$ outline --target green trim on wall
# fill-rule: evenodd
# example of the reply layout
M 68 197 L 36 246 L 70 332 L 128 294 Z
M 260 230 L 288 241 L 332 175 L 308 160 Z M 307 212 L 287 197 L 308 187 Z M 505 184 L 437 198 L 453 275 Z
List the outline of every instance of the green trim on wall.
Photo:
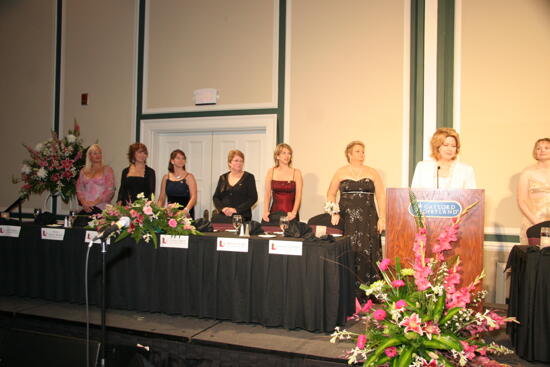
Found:
M 410 118 L 409 141 L 409 182 L 411 182 L 415 167 L 417 162 L 422 160 L 423 152 L 423 143 L 424 101 L 424 33 L 425 5 L 425 0 L 411 1 L 411 17 L 410 62 L 411 66 L 410 75 Z
M 279 5 L 279 25 L 278 54 L 278 82 L 277 125 L 277 143 L 281 143 L 284 142 L 284 135 L 285 89 L 286 42 L 286 0 L 280 0 Z
M 144 64 L 145 20 L 146 4 L 145 0 L 139 0 L 138 41 L 137 68 L 136 102 L 136 110 L 135 133 L 135 141 L 140 141 L 141 128 L 140 123 L 143 117 L 142 113 L 143 101 L 143 82 Z
M 277 114 L 277 143 L 284 142 L 285 79 L 286 51 L 286 0 L 279 0 L 279 14 L 278 67 L 277 84 L 278 82 L 277 107 L 275 108 L 236 110 L 203 111 L 183 112 L 159 113 L 143 114 L 143 89 L 144 67 L 145 22 L 146 4 L 146 0 L 139 0 L 139 9 L 138 42 L 137 73 L 136 100 L 136 119 L 135 121 L 136 141 L 140 141 L 140 124 L 142 120 L 181 118 L 225 116 L 254 115 L 265 114 Z
M 454 36 L 455 14 L 455 0 L 439 0 L 438 5 L 437 60 L 437 113 L 436 127 L 453 127 L 453 108 L 454 74 Z
M 484 241 L 494 242 L 509 243 L 519 243 L 521 238 L 517 235 L 511 235 L 491 234 L 486 234 L 488 233 L 484 234 Z
M 56 44 L 55 54 L 54 89 L 53 124 L 53 130 L 60 136 L 60 108 L 61 94 L 62 54 L 62 29 L 63 0 L 56 0 L 56 28 L 55 32 Z M 52 199 L 52 213 L 57 214 L 57 197 Z

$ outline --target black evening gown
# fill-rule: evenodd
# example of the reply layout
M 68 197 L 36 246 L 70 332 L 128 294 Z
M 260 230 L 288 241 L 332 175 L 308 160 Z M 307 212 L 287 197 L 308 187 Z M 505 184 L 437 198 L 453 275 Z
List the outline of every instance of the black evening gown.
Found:
M 373 181 L 368 178 L 364 178 L 356 181 L 349 179 L 342 180 L 340 183 L 340 199 L 339 203 L 341 219 L 344 224 L 344 234 L 350 236 L 353 249 L 355 256 L 355 268 L 357 292 L 358 298 L 363 299 L 365 298 L 364 292 L 359 290 L 359 285 L 363 283 L 369 284 L 380 279 L 376 262 L 381 260 L 382 253 L 380 235 L 377 230 L 378 215 L 375 204 L 374 197 L 375 187 Z

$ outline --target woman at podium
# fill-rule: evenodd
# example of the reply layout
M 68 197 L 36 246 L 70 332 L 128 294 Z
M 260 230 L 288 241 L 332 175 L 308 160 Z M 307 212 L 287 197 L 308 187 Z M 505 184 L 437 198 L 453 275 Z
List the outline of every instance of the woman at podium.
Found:
M 411 186 L 413 188 L 452 189 L 476 189 L 475 173 L 472 167 L 457 160 L 457 157 L 460 151 L 460 139 L 458 134 L 453 128 L 439 128 L 433 135 L 430 142 L 431 152 L 431 158 L 420 162 L 416 166 Z
M 517 191 L 517 201 L 520 209 L 524 216 L 521 231 L 521 244 L 527 244 L 525 231 L 528 227 L 545 221 L 550 220 L 550 138 L 543 138 L 536 141 L 532 153 L 537 163 L 524 169 L 520 175 Z

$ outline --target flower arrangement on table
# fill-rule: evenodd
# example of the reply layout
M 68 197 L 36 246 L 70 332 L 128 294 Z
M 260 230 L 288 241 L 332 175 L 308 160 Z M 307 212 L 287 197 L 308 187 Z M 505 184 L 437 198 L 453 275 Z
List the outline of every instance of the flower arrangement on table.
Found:
M 46 191 L 53 196 L 59 195 L 64 202 L 68 203 L 72 197 L 76 195 L 76 182 L 78 178 L 78 174 L 85 163 L 85 151 L 80 134 L 80 128 L 75 119 L 73 129 L 68 131 L 67 135 L 60 139 L 56 132 L 52 131 L 52 136 L 49 140 L 39 143 L 33 148 L 27 145 L 23 144 L 30 155 L 30 159 L 24 160 L 21 170 L 21 177 L 17 179 L 13 179 L 13 183 L 18 183 L 22 181 L 23 185 L 20 190 L 21 198 L 26 199 L 32 194 L 41 194 Z
M 126 217 L 130 218 L 130 223 L 128 227 L 120 230 L 120 234 L 115 242 L 117 242 L 129 236 L 137 242 L 141 240 L 148 242 L 152 239 L 156 249 L 158 245 L 157 233 L 172 235 L 179 235 L 200 234 L 192 224 L 192 220 L 188 217 L 185 211 L 180 209 L 181 205 L 177 203 L 172 203 L 165 207 L 161 207 L 155 203 L 154 198 L 150 199 L 145 197 L 143 193 L 139 193 L 135 201 L 126 205 L 107 205 L 101 214 L 95 215 L 89 226 L 101 232 L 116 222 L 122 217 Z
M 479 312 L 480 303 L 486 295 L 486 291 L 477 291 L 476 287 L 485 274 L 481 274 L 470 284 L 459 289 L 461 265 L 458 257 L 445 261 L 444 251 L 452 249 L 451 243 L 457 240 L 458 229 L 462 218 L 477 202 L 465 209 L 440 235 L 432 247 L 433 258 L 426 258 L 427 236 L 423 218 L 415 198 L 411 193 L 411 203 L 419 224 L 413 246 L 415 256 L 413 268 L 402 268 L 398 257 L 392 267 L 390 258 L 377 262 L 383 279 L 361 287 L 366 294 L 381 304 L 376 306 L 370 298 L 363 306 L 356 299 L 356 312 L 350 319 L 365 322 L 364 332 L 355 333 L 337 328 L 331 336 L 332 344 L 338 340 L 354 341 L 357 345 L 347 353 L 348 364 L 361 363 L 366 367 L 375 366 L 428 366 L 432 367 L 471 366 L 503 366 L 488 358 L 488 354 L 509 354 L 513 351 L 494 343 L 486 344 L 480 333 L 501 328 L 514 318 L 505 318 L 490 310 Z

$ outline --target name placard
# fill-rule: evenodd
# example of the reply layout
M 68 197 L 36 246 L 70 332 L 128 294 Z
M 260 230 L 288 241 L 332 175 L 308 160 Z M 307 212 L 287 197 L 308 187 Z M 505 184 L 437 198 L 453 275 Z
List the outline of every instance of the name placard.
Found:
M 248 252 L 248 245 L 249 241 L 248 238 L 235 238 L 217 237 L 217 251 L 241 252 Z
M 303 245 L 303 241 L 293 241 L 273 240 L 269 240 L 269 254 L 288 255 L 298 256 L 302 256 Z
M 458 216 L 462 211 L 462 206 L 456 201 L 427 200 L 418 200 L 418 205 L 420 210 L 425 217 L 432 218 L 453 218 Z M 414 213 L 412 209 L 412 205 L 409 204 L 408 210 L 410 215 L 414 216 Z
M 47 228 L 41 228 L 41 239 L 48 240 L 50 240 L 63 241 L 65 232 L 65 229 Z
M 85 242 L 88 243 L 93 239 L 100 233 L 96 231 L 87 230 L 85 234 Z M 101 242 L 102 241 L 98 239 L 92 242 L 95 243 L 100 244 Z M 110 244 L 110 238 L 108 238 L 106 242 L 106 244 Z
M 161 235 L 160 238 L 160 247 L 173 248 L 188 249 L 189 240 L 189 236 L 183 236 L 165 235 Z
M 0 237 L 13 237 L 18 238 L 19 236 L 21 227 L 19 226 L 5 225 L 1 225 L 0 228 Z

